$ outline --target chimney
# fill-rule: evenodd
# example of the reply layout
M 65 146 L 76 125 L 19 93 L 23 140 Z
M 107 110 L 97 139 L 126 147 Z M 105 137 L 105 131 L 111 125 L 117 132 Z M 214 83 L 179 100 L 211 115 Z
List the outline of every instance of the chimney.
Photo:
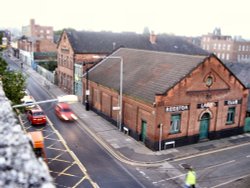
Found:
M 151 44 L 156 44 L 156 38 L 157 38 L 156 34 L 152 31 L 150 35 L 149 42 L 150 40 Z
M 34 19 L 30 19 L 30 26 L 36 25 L 35 24 L 35 20 Z

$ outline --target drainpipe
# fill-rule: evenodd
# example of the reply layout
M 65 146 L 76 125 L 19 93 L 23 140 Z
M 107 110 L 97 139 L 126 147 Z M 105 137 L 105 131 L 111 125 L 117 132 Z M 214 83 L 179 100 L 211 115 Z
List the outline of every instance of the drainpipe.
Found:
M 163 124 L 161 122 L 159 125 L 160 130 L 158 131 L 160 131 L 159 140 L 159 151 L 161 151 L 161 147 L 162 137 L 162 132 Z

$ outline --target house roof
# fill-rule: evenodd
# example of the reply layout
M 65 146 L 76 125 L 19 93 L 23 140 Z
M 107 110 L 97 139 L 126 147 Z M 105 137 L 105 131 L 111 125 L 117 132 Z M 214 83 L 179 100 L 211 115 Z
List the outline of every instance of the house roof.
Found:
M 230 69 L 230 71 L 234 73 L 234 74 L 245 86 L 247 88 L 250 90 L 250 79 L 249 75 L 250 69 L 250 63 L 228 63 L 224 64 Z M 248 97 L 248 104 L 247 111 L 250 112 L 250 94 Z
M 163 34 L 159 35 L 156 35 L 156 43 L 151 43 L 149 39 L 149 35 L 143 34 L 138 34 L 131 32 L 116 33 L 110 32 L 101 32 L 83 31 L 69 30 L 65 30 L 65 31 L 73 48 L 76 53 L 103 53 L 110 54 L 115 50 L 121 47 L 137 49 L 142 49 L 147 50 L 169 52 L 194 55 L 208 55 L 208 52 L 204 50 L 199 47 L 194 45 L 180 37 L 176 36 Z
M 250 63 L 225 63 L 225 64 L 230 71 L 233 72 L 236 77 L 244 84 L 246 88 L 250 89 L 250 79 L 249 75 L 250 69 Z
M 90 80 L 97 83 L 109 88 L 113 89 L 119 92 L 120 82 L 119 83 L 120 73 L 120 59 L 115 57 L 123 57 L 123 94 L 128 95 L 146 102 L 153 103 L 155 100 L 155 94 L 163 94 L 170 89 L 182 79 L 185 77 L 200 64 L 203 62 L 206 56 L 195 56 L 161 52 L 157 52 L 125 48 L 120 48 L 110 56 L 102 61 L 90 70 L 89 75 Z

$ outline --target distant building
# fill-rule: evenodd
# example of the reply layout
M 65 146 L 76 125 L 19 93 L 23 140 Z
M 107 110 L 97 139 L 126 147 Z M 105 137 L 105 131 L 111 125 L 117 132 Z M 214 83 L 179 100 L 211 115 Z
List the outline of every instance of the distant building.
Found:
M 51 26 L 42 26 L 35 24 L 35 20 L 31 18 L 30 23 L 30 25 L 22 27 L 22 32 L 23 36 L 18 40 L 18 47 L 19 53 L 15 53 L 20 55 L 18 56 L 27 64 L 31 66 L 34 64 L 34 53 L 42 53 L 43 57 L 46 58 L 46 53 L 48 54 L 55 53 L 56 51 L 56 43 L 54 43 L 54 36 L 53 27 Z
M 5 48 L 10 44 L 11 40 L 11 32 L 8 30 L 0 30 L 0 42 L 1 40 L 0 44 L 0 48 Z
M 77 31 L 73 30 L 64 30 L 59 41 L 57 48 L 58 67 L 57 70 L 58 85 L 62 88 L 68 93 L 81 94 L 81 79 L 73 73 L 80 73 L 80 75 L 88 68 L 92 65 L 82 65 L 85 63 L 93 63 L 98 60 L 93 59 L 93 55 L 100 55 L 98 56 L 108 55 L 114 51 L 120 48 L 127 48 L 142 49 L 154 51 L 170 52 L 183 54 L 198 55 L 207 55 L 208 52 L 192 44 L 181 38 L 181 37 L 163 34 L 161 35 L 157 35 L 153 33 L 149 34 L 138 34 L 130 32 L 119 33 L 105 32 Z
M 201 41 L 201 48 L 215 54 L 219 58 L 223 61 L 236 62 L 250 62 L 250 41 L 246 41 L 239 37 L 232 38 L 232 36 L 226 35 L 221 35 L 221 30 L 218 28 L 216 28 L 213 33 L 210 33 L 206 35 L 203 35 Z
M 38 39 L 46 39 L 52 41 L 54 40 L 54 34 L 53 27 L 51 26 L 41 26 L 37 24 L 35 24 L 35 20 L 33 19 L 30 20 L 30 25 L 24 26 L 22 28 L 22 35 L 29 37 L 32 37 Z

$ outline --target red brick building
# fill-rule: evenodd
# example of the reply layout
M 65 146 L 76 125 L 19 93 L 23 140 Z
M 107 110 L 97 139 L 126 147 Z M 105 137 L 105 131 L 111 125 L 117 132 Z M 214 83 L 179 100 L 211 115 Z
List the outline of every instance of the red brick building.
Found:
M 28 37 L 32 37 L 37 39 L 48 40 L 52 41 L 53 43 L 54 38 L 54 34 L 53 27 L 51 26 L 43 26 L 36 24 L 34 19 L 31 19 L 29 25 L 25 26 L 22 27 L 22 35 L 24 35 Z
M 223 61 L 238 62 L 250 62 L 250 41 L 245 40 L 240 37 L 234 37 L 226 35 L 222 35 L 220 29 L 216 28 L 213 33 L 210 33 L 206 35 L 203 35 L 201 41 L 201 46 L 203 49 L 215 54 L 215 55 Z
M 122 125 L 129 129 L 129 135 L 138 140 L 143 142 L 146 146 L 154 150 L 163 149 L 166 143 L 172 141 L 178 146 L 197 142 L 208 139 L 216 139 L 242 133 L 243 129 L 247 106 L 248 90 L 240 80 L 214 55 L 206 56 L 195 56 L 170 53 L 148 51 L 124 48 L 120 48 L 111 55 L 123 58 L 124 65 L 123 72 L 123 92 Z M 107 59 L 99 62 L 98 66 L 89 71 L 90 104 L 91 108 L 112 121 L 116 121 L 118 112 L 111 109 L 118 104 L 120 71 L 119 70 L 119 59 Z M 83 87 L 85 90 L 86 79 Z

